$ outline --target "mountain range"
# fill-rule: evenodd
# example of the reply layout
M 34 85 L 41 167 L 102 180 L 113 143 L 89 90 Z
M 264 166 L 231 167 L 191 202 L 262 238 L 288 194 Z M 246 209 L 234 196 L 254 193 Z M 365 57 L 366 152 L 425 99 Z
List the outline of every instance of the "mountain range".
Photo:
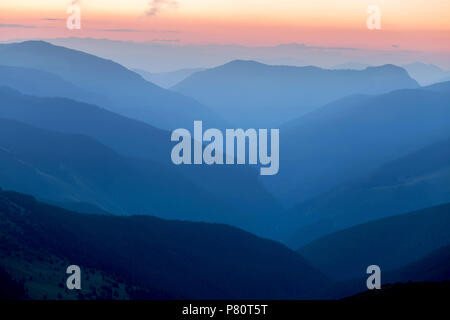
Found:
M 0 296 L 7 298 L 60 299 L 265 299 L 344 298 L 365 290 L 364 270 L 356 270 L 353 264 L 375 260 L 383 266 L 383 260 L 391 266 L 413 259 L 418 255 L 423 254 L 420 258 L 394 269 L 382 268 L 382 284 L 415 281 L 449 281 L 449 246 L 439 247 L 448 239 L 449 205 L 431 208 L 422 211 L 361 226 L 349 230 L 357 241 L 350 244 L 348 236 L 332 235 L 325 247 L 314 243 L 297 253 L 275 242 L 257 237 L 238 229 L 224 225 L 163 220 L 149 216 L 118 217 L 109 215 L 79 214 L 37 201 L 32 197 L 14 192 L 0 190 L 0 232 L 2 239 L 0 246 L 0 278 L 3 284 Z M 75 262 L 82 267 L 83 280 L 82 291 L 75 293 L 65 289 L 65 268 Z M 343 277 L 337 270 L 347 270 L 343 264 L 350 265 L 353 272 L 361 278 L 334 282 L 311 265 L 310 261 L 331 273 Z M 324 253 L 339 258 L 331 263 L 318 263 L 325 257 Z M 390 236 L 382 239 L 375 233 L 380 231 Z M 370 229 L 367 239 L 363 237 L 364 229 Z M 419 243 L 418 251 L 411 252 L 410 246 L 416 248 Z M 436 235 L 428 238 L 427 232 Z
M 139 69 L 134 69 L 132 70 L 141 75 L 144 79 L 157 85 L 163 88 L 169 89 L 170 88 L 177 84 L 191 75 L 197 72 L 204 71 L 206 68 L 189 68 L 185 69 L 182 69 L 169 72 L 164 72 L 154 73 L 147 71 Z
M 278 243 L 260 238 L 238 229 L 224 225 L 163 220 L 148 216 L 123 217 L 75 213 L 42 203 L 29 196 L 13 192 L 0 191 L 0 228 L 2 239 L 0 244 L 1 266 L 18 281 L 22 282 L 29 293 L 37 298 L 57 299 L 57 295 L 75 298 L 64 286 L 65 270 L 69 264 L 77 263 L 85 274 L 80 295 L 96 299 L 103 287 L 109 288 L 111 297 L 130 296 L 135 299 L 295 299 L 307 296 L 309 291 L 329 283 L 328 278 L 310 266 L 300 255 Z M 48 282 L 49 277 L 56 281 Z
M 109 110 L 150 124 L 159 128 L 172 130 L 181 127 L 186 127 L 192 124 L 194 120 L 201 119 L 213 127 L 222 128 L 226 126 L 224 121 L 208 108 L 192 99 L 157 86 L 145 80 L 138 74 L 110 60 L 103 59 L 86 53 L 54 45 L 41 41 L 28 41 L 23 43 L 0 44 L 0 57 L 1 65 L 36 69 L 50 73 L 61 78 L 75 86 L 94 95 L 77 95 L 81 101 L 99 105 Z M 60 95 L 64 94 L 63 90 Z
M 404 50 L 388 52 L 384 51 L 361 49 L 353 47 L 327 46 L 318 46 L 301 43 L 286 43 L 270 46 L 244 46 L 236 44 L 178 44 L 174 43 L 122 41 L 118 40 L 77 37 L 72 36 L 64 38 L 46 38 L 40 39 L 53 44 L 77 50 L 115 61 L 129 68 L 146 70 L 156 73 L 167 72 L 187 68 L 211 68 L 238 59 L 260 61 L 267 64 L 300 66 L 313 65 L 331 69 L 338 65 L 351 63 L 361 65 L 378 65 L 389 64 L 402 65 L 422 61 L 431 61 L 448 69 L 450 68 L 448 58 L 440 52 L 431 52 Z
M 409 213 L 373 221 L 327 235 L 312 242 L 297 250 L 303 256 L 315 267 L 336 280 L 345 280 L 364 277 L 367 267 L 371 265 L 379 265 L 383 273 L 401 268 L 418 260 L 438 249 L 450 245 L 450 203 L 432 207 Z M 396 280 L 415 280 L 415 278 L 407 278 L 408 272 L 397 272 Z M 423 273 L 420 280 L 426 280 L 426 273 Z M 442 252 L 448 256 L 448 250 Z
M 390 283 L 450 281 L 450 82 L 441 82 L 425 87 L 420 86 L 445 71 L 434 66 L 420 63 L 371 67 L 362 62 L 337 65 L 345 61 L 328 61 L 335 69 L 278 65 L 280 60 L 304 65 L 303 54 L 315 50 L 320 59 L 328 55 L 327 49 L 294 43 L 260 49 L 265 59 L 252 57 L 257 50 L 236 46 L 205 46 L 201 56 L 179 58 L 205 61 L 194 65 L 208 68 L 178 70 L 176 62 L 169 69 L 166 62 L 174 56 L 143 66 L 142 61 L 174 50 L 162 45 L 87 39 L 65 39 L 66 43 L 90 47 L 84 52 L 41 41 L 0 44 L 0 188 L 0 214 L 0 298 L 63 299 L 337 299 L 366 291 L 367 266 L 374 264 L 381 266 L 383 286 L 391 290 Z M 276 176 L 260 176 L 256 165 L 174 165 L 171 160 L 171 131 L 176 128 L 193 129 L 193 120 L 202 120 L 205 128 L 280 128 L 280 170 Z M 83 269 L 83 291 L 75 293 L 65 288 L 66 267 L 75 263 Z M 120 64 L 104 57 L 118 57 L 118 62 L 129 61 L 129 53 L 135 53 L 135 63 Z M 179 46 L 179 52 L 198 53 L 199 46 Z M 248 60 L 222 61 L 231 51 Z M 205 57 L 212 52 L 221 52 L 218 56 Z M 291 53 L 280 59 L 279 52 Z M 91 54 L 100 51 L 103 58 Z
M 242 214 L 237 214 L 238 210 L 229 207 L 206 191 L 164 165 L 148 160 L 133 159 L 124 157 L 89 137 L 75 134 L 64 134 L 37 128 L 11 120 L 0 119 L 0 158 L 1 164 L 0 175 L 3 186 L 9 189 L 16 190 L 35 195 L 42 199 L 65 202 L 70 201 L 91 203 L 106 211 L 117 214 L 149 214 L 171 218 L 207 221 L 225 221 L 230 223 L 232 219 L 245 219 Z
M 260 234 L 282 238 L 271 226 L 283 216 L 282 208 L 265 189 L 259 180 L 257 171 L 248 167 L 203 167 L 175 166 L 170 159 L 171 146 L 170 133 L 153 127 L 147 124 L 121 116 L 96 106 L 63 98 L 47 98 L 24 95 L 12 89 L 0 88 L 0 97 L 3 102 L 0 106 L 0 118 L 15 120 L 38 128 L 64 134 L 66 138 L 72 135 L 82 135 L 99 141 L 94 148 L 102 149 L 109 148 L 115 153 L 114 157 L 119 157 L 128 162 L 128 169 L 122 167 L 124 177 L 139 162 L 138 171 L 144 171 L 147 178 L 146 187 L 137 185 L 132 188 L 143 192 L 135 192 L 134 199 L 140 199 L 139 211 L 154 209 L 147 196 L 147 192 L 160 188 L 159 199 L 165 201 L 173 196 L 168 188 L 165 196 L 162 185 L 174 185 L 174 190 L 183 190 L 183 186 L 194 193 L 187 191 L 184 197 L 191 196 L 190 203 L 196 203 L 194 211 L 191 205 L 180 211 L 185 214 L 178 219 L 196 220 L 214 207 L 218 213 L 204 216 L 204 221 L 217 222 L 226 222 Z M 88 202 L 113 213 L 130 212 L 119 206 L 107 206 L 98 199 L 94 199 L 94 194 L 76 197 L 70 192 L 64 195 L 63 190 L 56 199 L 39 193 L 41 189 L 24 189 L 17 184 L 15 190 L 29 193 L 50 200 L 69 202 Z M 160 217 L 172 218 L 169 208 L 165 209 L 149 212 Z M 45 148 L 39 151 L 49 157 L 59 151 Z M 107 175 L 115 175 L 107 167 L 100 171 Z M 103 192 L 107 185 L 99 184 L 96 191 Z M 76 156 L 87 161 L 88 154 L 81 153 Z M 213 205 L 205 197 L 211 197 L 219 202 Z M 44 135 L 39 143 L 44 146 L 48 143 Z M 117 183 L 123 183 L 120 176 L 116 176 Z M 225 208 L 227 218 L 219 212 L 224 212 L 222 204 Z M 76 181 L 70 180 L 65 182 L 74 185 Z M 12 144 L 15 137 L 10 135 L 9 139 Z M 55 167 L 47 169 L 58 171 L 56 162 Z M 203 190 L 194 198 L 195 191 Z M 122 195 L 133 193 L 130 189 Z M 75 189 L 83 189 L 78 184 Z M 240 213 L 231 215 L 231 211 Z M 70 206 L 71 210 L 77 206 Z M 205 190 L 209 190 L 206 195 Z
M 425 88 L 399 90 L 376 96 L 358 95 L 352 96 L 333 102 L 287 124 L 280 128 L 280 156 L 281 161 L 279 174 L 268 179 L 263 179 L 268 189 L 280 199 L 286 206 L 294 206 L 330 190 L 343 183 L 369 174 L 382 165 L 386 163 L 407 155 L 450 136 L 450 106 L 449 82 Z
M 409 75 L 419 82 L 420 85 L 424 86 L 429 85 L 440 82 L 450 81 L 450 71 L 446 71 L 439 67 L 435 65 L 431 64 L 427 64 L 419 62 L 413 62 L 415 63 L 406 64 L 401 66 L 409 73 Z
M 296 207 L 292 211 L 292 215 L 298 217 L 297 225 L 302 225 L 287 242 L 296 248 L 326 234 L 361 223 L 382 218 L 404 212 L 416 210 L 450 201 L 450 137 L 426 147 L 406 156 L 385 164 L 367 176 L 344 183 L 323 194 Z
M 353 94 L 380 94 L 399 89 L 418 88 L 417 82 L 408 76 L 405 70 L 391 65 L 367 68 L 361 71 L 357 70 L 327 70 L 312 66 L 306 67 L 278 66 L 267 65 L 253 61 L 236 60 L 218 67 L 195 73 L 173 87 L 175 91 L 191 97 L 210 107 L 228 121 L 236 126 L 246 128 L 271 128 L 279 126 L 286 121 L 294 119 L 314 109 L 332 101 Z

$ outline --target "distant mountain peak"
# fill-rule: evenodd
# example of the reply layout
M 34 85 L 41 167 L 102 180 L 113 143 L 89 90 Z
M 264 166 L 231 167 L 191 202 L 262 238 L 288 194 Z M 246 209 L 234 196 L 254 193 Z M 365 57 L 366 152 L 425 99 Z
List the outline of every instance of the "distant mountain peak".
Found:
M 247 66 L 265 66 L 267 65 L 253 60 L 235 59 L 223 65 L 224 66 L 240 66 L 238 67 Z
M 388 71 L 404 71 L 406 72 L 404 68 L 398 66 L 393 64 L 384 64 L 386 65 L 374 66 L 370 66 L 365 69 L 367 70 L 371 70 Z
M 6 44 L 0 47 L 0 60 L 2 65 L 35 69 L 52 74 L 82 90 L 93 94 L 91 95 L 76 94 L 76 99 L 81 101 L 95 104 L 106 108 L 111 111 L 146 122 L 157 127 L 167 129 L 177 128 L 193 122 L 185 120 L 189 118 L 194 119 L 200 118 L 209 120 L 217 127 L 225 126 L 224 121 L 205 106 L 190 98 L 159 87 L 154 84 L 143 79 L 142 76 L 111 60 L 106 59 L 84 52 L 57 45 L 53 45 L 44 41 L 26 41 L 18 43 Z M 30 84 L 28 88 L 32 94 L 36 92 Z M 45 81 L 37 80 L 37 84 L 42 85 Z M 61 95 L 56 89 L 54 94 Z M 75 98 L 72 94 L 68 98 Z
M 27 41 L 19 42 L 11 44 L 11 45 L 16 46 L 41 47 L 54 47 L 56 46 L 48 42 L 40 40 L 29 40 Z
M 445 70 L 443 70 L 439 67 L 433 64 L 429 64 L 418 61 L 412 63 L 403 65 L 403 67 L 407 67 L 420 68 L 426 69 L 428 68 L 434 71 L 438 72 L 442 72 Z

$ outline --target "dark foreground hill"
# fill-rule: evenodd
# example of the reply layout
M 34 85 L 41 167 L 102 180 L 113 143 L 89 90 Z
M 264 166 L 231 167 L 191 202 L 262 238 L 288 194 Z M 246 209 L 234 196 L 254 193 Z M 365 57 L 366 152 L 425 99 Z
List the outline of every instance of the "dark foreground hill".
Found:
M 381 282 L 384 290 L 392 288 L 392 283 L 397 287 L 407 286 L 412 283 L 423 283 L 423 284 L 447 282 L 446 288 L 449 289 L 448 285 L 450 280 L 450 246 L 445 246 L 433 251 L 417 260 L 394 270 L 385 270 L 381 269 Z M 354 295 L 363 292 L 367 290 L 366 282 L 368 275 L 362 277 L 334 283 L 330 287 L 319 289 L 316 298 L 337 299 Z M 368 296 L 379 296 L 375 292 Z M 405 298 L 409 298 L 408 295 L 409 290 L 407 290 Z M 402 295 L 398 295 L 397 299 L 403 299 Z M 384 296 L 383 290 L 380 295 Z M 366 270 L 362 270 L 361 275 Z M 435 284 L 439 287 L 441 285 Z
M 392 271 L 387 274 L 387 281 L 399 281 L 406 282 L 414 280 L 415 281 L 425 281 L 429 282 L 438 281 L 450 281 L 450 245 L 447 245 L 436 250 L 435 250 L 423 257 L 398 269 Z
M 172 298 L 181 297 L 195 299 L 290 299 L 305 298 L 312 289 L 330 284 L 325 276 L 310 266 L 300 255 L 278 243 L 260 238 L 235 228 L 223 225 L 162 220 L 147 216 L 116 217 L 112 216 L 78 214 L 38 202 L 32 197 L 17 193 L 0 191 L 0 250 L 3 267 L 19 281 L 23 281 L 29 294 L 39 292 L 38 297 L 67 297 L 68 293 L 64 287 L 65 269 L 69 264 L 77 264 L 84 270 L 88 270 L 80 297 L 95 298 L 99 291 L 106 292 L 117 298 L 139 297 L 138 291 L 151 298 Z
M 26 298 L 25 290 L 22 284 L 12 279 L 10 275 L 0 266 L 0 300 L 15 300 L 22 299 Z
M 428 302 L 441 303 L 447 300 L 450 293 L 450 281 L 445 282 L 420 282 L 402 283 L 390 284 L 383 286 L 381 290 L 376 290 L 366 291 L 344 299 L 348 301 L 371 302 L 390 302 L 395 303 L 406 302 L 410 303 L 413 301 L 421 303 Z
M 367 266 L 378 265 L 384 271 L 393 270 L 414 262 L 442 247 L 450 245 L 450 203 L 414 212 L 374 221 L 328 235 L 313 242 L 298 250 L 312 265 L 337 280 L 341 280 L 364 277 Z M 417 277 L 402 277 L 408 273 L 404 271 L 394 278 L 399 281 L 404 280 L 417 280 Z M 432 264 L 441 265 L 430 257 L 422 268 L 425 272 Z M 445 260 L 445 256 L 441 252 L 438 256 Z M 422 278 L 423 282 L 429 279 Z M 420 266 L 412 268 L 415 270 Z

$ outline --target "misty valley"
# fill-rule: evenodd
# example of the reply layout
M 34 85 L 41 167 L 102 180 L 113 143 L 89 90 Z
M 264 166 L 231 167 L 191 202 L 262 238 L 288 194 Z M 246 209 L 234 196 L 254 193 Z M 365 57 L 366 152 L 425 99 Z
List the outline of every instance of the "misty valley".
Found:
M 200 165 L 204 163 L 208 165 L 217 164 L 224 164 L 224 156 L 226 165 L 232 165 L 236 164 L 241 165 L 246 164 L 246 157 L 248 157 L 248 163 L 254 165 L 259 164 L 269 166 L 260 168 L 260 175 L 274 175 L 278 173 L 279 167 L 279 129 L 270 129 L 270 146 L 268 143 L 268 129 L 259 129 L 258 132 L 254 129 L 226 129 L 225 141 L 226 149 L 224 149 L 224 137 L 222 133 L 219 129 L 208 129 L 203 133 L 202 121 L 194 121 L 193 143 L 190 132 L 186 129 L 178 129 L 174 130 L 171 136 L 171 141 L 181 141 L 172 148 L 171 159 L 174 164 L 195 164 Z M 203 148 L 203 142 L 208 142 L 210 143 Z M 192 159 L 192 148 L 191 144 L 193 144 L 193 162 Z M 268 155 L 270 149 L 271 156 Z
M 442 292 L 448 295 L 450 276 L 450 85 L 445 68 L 405 59 L 410 54 L 391 47 L 391 56 L 374 52 L 352 63 L 356 51 L 291 44 L 263 47 L 160 44 L 77 37 L 34 41 L 10 41 L 0 44 L 0 298 L 39 300 L 258 300 L 371 299 L 389 294 L 408 297 L 418 292 L 433 297 Z M 186 314 L 216 317 L 222 313 L 244 312 L 238 302 L 228 311 L 211 305 L 187 303 Z M 302 63 L 295 61 L 286 57 L 302 57 Z M 183 61 L 183 68 L 172 70 Z

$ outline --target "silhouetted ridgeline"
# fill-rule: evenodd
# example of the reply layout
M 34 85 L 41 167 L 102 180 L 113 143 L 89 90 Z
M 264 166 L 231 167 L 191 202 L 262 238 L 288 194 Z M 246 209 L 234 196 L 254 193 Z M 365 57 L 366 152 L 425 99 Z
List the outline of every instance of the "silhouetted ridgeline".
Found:
M 224 128 L 226 123 L 211 110 L 192 99 L 171 91 L 159 87 L 145 80 L 138 74 L 129 70 L 118 63 L 79 51 L 57 46 L 41 41 L 28 41 L 20 43 L 4 44 L 0 46 L 0 64 L 6 66 L 14 66 L 37 69 L 54 75 L 70 82 L 77 87 L 92 94 L 86 95 L 80 95 L 71 91 L 67 97 L 72 98 L 76 97 L 82 101 L 96 104 L 123 115 L 146 122 L 159 128 L 172 129 L 189 126 L 194 120 L 202 119 L 213 127 Z M 42 95 L 49 91 L 45 87 L 45 83 L 37 83 L 35 90 L 27 93 Z M 63 95 L 69 91 L 61 91 L 58 95 Z
M 312 66 L 305 67 L 277 66 L 267 65 L 253 61 L 236 60 L 218 67 L 195 73 L 172 88 L 176 91 L 196 99 L 211 108 L 235 126 L 246 128 L 250 127 L 255 128 L 278 127 L 285 122 L 293 119 L 327 103 L 354 94 L 380 94 L 395 90 L 418 87 L 417 82 L 410 77 L 404 69 L 391 65 L 376 67 L 370 67 L 364 70 L 327 70 Z
M 425 147 L 448 138 L 450 134 L 450 105 L 449 82 L 437 87 L 406 90 L 400 90 L 377 96 L 353 96 L 334 102 L 291 122 L 280 128 L 280 171 L 278 175 L 264 180 L 268 189 L 278 196 L 285 204 L 294 206 L 323 193 L 344 182 L 367 175 L 385 163 L 398 159 Z
M 13 119 L 36 127 L 52 131 L 55 135 L 59 133 L 83 135 L 94 139 L 99 142 L 96 148 L 105 149 L 105 145 L 117 153 L 111 157 L 121 157 L 130 166 L 114 172 L 112 166 L 103 166 L 99 172 L 89 171 L 95 174 L 103 172 L 118 183 L 123 183 L 123 179 L 133 180 L 133 176 L 126 177 L 125 173 L 131 170 L 144 172 L 142 178 L 147 177 L 147 181 L 140 181 L 151 187 L 143 190 L 138 183 L 122 194 L 115 195 L 113 200 L 106 203 L 104 198 L 92 196 L 92 191 L 101 193 L 112 192 L 110 184 L 101 183 L 91 190 L 91 197 L 85 194 L 90 190 L 82 190 L 84 195 L 80 194 L 75 195 L 67 188 L 84 189 L 74 179 L 66 180 L 66 188 L 59 188 L 57 195 L 53 200 L 44 188 L 33 188 L 18 180 L 6 180 L 4 186 L 35 195 L 41 198 L 61 202 L 90 202 L 113 213 L 149 213 L 165 218 L 178 218 L 216 222 L 224 222 L 242 227 L 262 235 L 272 236 L 281 239 L 272 226 L 283 217 L 283 211 L 259 180 L 256 168 L 244 166 L 175 166 L 170 159 L 171 146 L 170 133 L 156 128 L 142 122 L 127 118 L 93 105 L 87 104 L 64 98 L 47 98 L 23 95 L 13 89 L 2 87 L 0 91 L 0 118 Z M 206 191 L 202 191 L 188 200 L 198 209 L 189 206 L 179 210 L 177 214 L 169 212 L 171 203 L 157 211 L 146 196 L 151 189 L 159 190 L 158 203 L 176 198 L 177 189 L 181 190 L 185 187 L 186 196 L 207 189 L 209 194 L 217 200 L 213 204 L 204 195 Z M 113 204 L 130 194 L 144 204 L 129 208 Z M 43 135 L 37 144 L 43 146 L 39 152 L 49 156 L 58 151 L 47 147 L 48 143 Z M 55 171 L 62 169 L 49 166 L 39 169 L 51 177 Z M 84 169 L 88 169 L 89 154 L 77 153 L 75 158 L 86 160 Z M 102 159 L 91 160 L 91 166 L 100 165 Z M 14 145 L 14 135 L 4 138 Z M 209 215 L 200 218 L 206 209 Z M 114 161 L 105 155 L 105 161 Z M 227 215 L 221 214 L 226 207 Z M 31 145 L 26 142 L 21 148 Z M 181 206 L 183 196 L 178 201 Z M 73 139 L 66 134 L 66 139 Z M 46 178 L 40 175 L 39 179 Z
M 297 224 L 302 226 L 287 240 L 290 245 L 297 248 L 323 235 L 358 224 L 443 203 L 450 201 L 450 139 L 446 138 L 406 156 L 385 164 L 367 176 L 347 182 L 311 200 L 305 202 L 293 209 L 292 213 L 298 220 Z
M 100 215 L 78 214 L 38 202 L 32 197 L 17 193 L 0 191 L 0 244 L 2 261 L 6 264 L 5 269 L 18 278 L 25 281 L 25 288 L 33 290 L 32 284 L 36 282 L 48 288 L 47 295 L 67 294 L 64 287 L 57 289 L 65 278 L 65 268 L 70 264 L 77 264 L 83 269 L 89 270 L 90 279 L 84 279 L 84 287 L 91 296 L 90 286 L 115 288 L 118 296 L 126 297 L 131 287 L 136 286 L 151 298 L 231 299 L 294 299 L 307 297 L 310 291 L 328 284 L 328 279 L 309 265 L 300 255 L 278 243 L 260 238 L 235 228 L 223 225 L 163 220 L 147 216 L 120 217 Z M 46 274 L 46 279 L 43 284 L 39 272 Z M 23 269 L 28 270 L 26 275 L 22 274 Z M 102 282 L 99 278 L 107 279 Z
M 360 225 L 331 234 L 314 241 L 298 250 L 311 264 L 331 277 L 337 280 L 342 280 L 363 277 L 367 266 L 375 264 L 379 266 L 384 272 L 402 267 L 419 259 L 442 247 L 450 245 L 450 203 L 425 209 L 419 211 L 387 218 Z M 398 274 L 395 280 L 418 280 L 415 276 L 409 279 Z M 425 282 L 426 273 L 420 278 Z

